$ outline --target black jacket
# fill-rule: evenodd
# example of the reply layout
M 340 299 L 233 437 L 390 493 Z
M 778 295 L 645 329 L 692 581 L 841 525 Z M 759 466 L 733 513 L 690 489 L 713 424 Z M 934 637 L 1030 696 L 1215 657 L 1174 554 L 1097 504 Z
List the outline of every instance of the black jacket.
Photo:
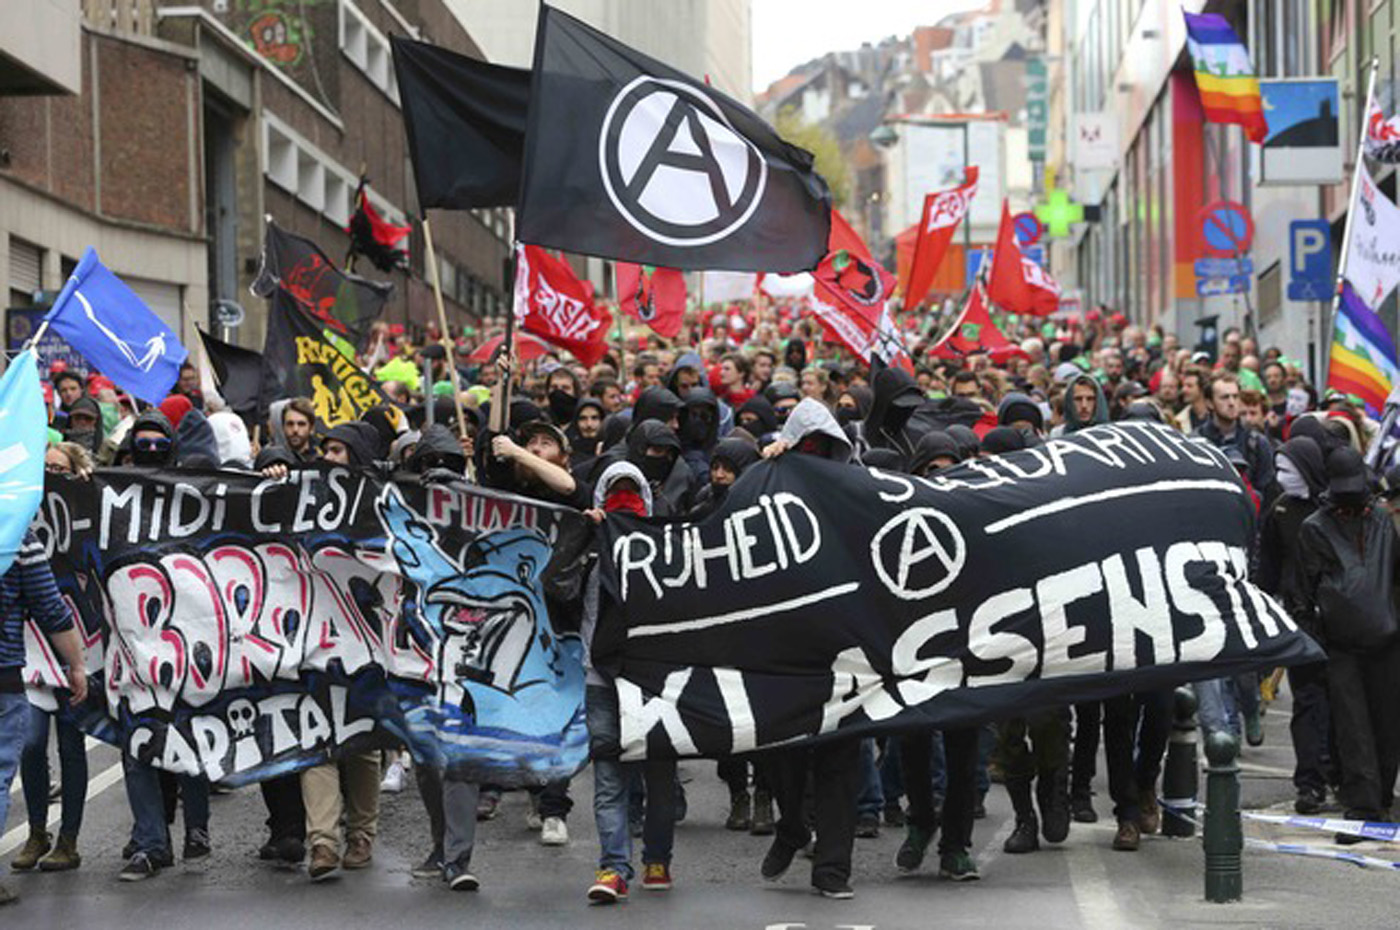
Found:
M 672 464 L 666 475 L 658 480 L 649 479 L 653 495 L 655 516 L 668 516 L 684 514 L 691 508 L 694 484 L 690 468 L 680 454 L 680 444 L 673 430 L 663 423 L 653 420 L 646 420 L 635 425 L 628 437 L 626 449 L 626 459 L 645 471 L 646 449 L 650 446 L 661 446 L 673 448 L 676 454 L 672 458 Z
M 1318 637 L 1326 647 L 1352 651 L 1368 650 L 1391 642 L 1398 631 L 1394 586 L 1400 549 L 1394 524 L 1381 507 L 1370 503 L 1362 511 L 1344 510 L 1326 500 L 1318 510 L 1303 521 L 1298 540 L 1301 579 L 1299 589 L 1302 610 L 1309 616 L 1316 615 Z

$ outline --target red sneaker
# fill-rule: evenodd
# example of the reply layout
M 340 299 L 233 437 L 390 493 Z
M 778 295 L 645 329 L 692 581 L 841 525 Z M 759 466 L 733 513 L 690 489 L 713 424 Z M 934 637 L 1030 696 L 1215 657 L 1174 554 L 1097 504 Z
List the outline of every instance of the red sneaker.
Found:
M 667 865 L 660 863 L 649 863 L 645 865 L 642 886 L 644 890 L 669 890 L 672 886 L 672 878 Z
M 613 904 L 628 897 L 628 890 L 626 880 L 617 872 L 613 870 L 600 870 L 595 873 L 595 882 L 589 889 L 587 895 L 590 902 L 594 904 Z

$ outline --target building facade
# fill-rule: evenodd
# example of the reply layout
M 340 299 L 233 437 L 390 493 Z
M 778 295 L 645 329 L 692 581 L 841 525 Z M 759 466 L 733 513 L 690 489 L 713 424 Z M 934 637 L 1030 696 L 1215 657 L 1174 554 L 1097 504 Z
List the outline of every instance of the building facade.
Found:
M 59 82 L 49 95 L 0 96 L 0 268 L 9 270 L 8 306 L 23 307 L 60 285 L 88 244 L 192 346 L 198 329 L 220 333 L 213 308 L 224 301 L 244 310 L 241 326 L 224 333 L 243 346 L 262 346 L 266 308 L 247 291 L 257 269 L 266 217 L 315 241 L 337 263 L 344 261 L 350 240 L 344 230 L 360 175 L 370 180 L 373 204 L 390 220 L 413 223 L 410 270 L 387 273 L 360 264 L 359 273 L 396 284 L 385 319 L 419 333 L 435 316 L 387 36 L 411 35 L 479 58 L 481 50 L 442 0 L 212 0 L 184 4 L 159 0 L 85 0 L 72 37 L 81 46 L 78 88 Z M 434 234 L 450 323 L 464 324 L 505 312 L 504 263 L 509 254 L 510 220 L 507 210 L 435 213 Z

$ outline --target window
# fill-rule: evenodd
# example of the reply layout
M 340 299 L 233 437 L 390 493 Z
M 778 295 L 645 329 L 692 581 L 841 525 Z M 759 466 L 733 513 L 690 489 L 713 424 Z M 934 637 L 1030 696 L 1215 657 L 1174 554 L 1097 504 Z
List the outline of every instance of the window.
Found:
M 368 19 L 351 0 L 342 0 L 340 7 L 340 46 L 343 53 L 372 84 L 398 105 L 399 98 L 389 41 Z
M 264 174 L 272 183 L 294 195 L 300 201 L 338 226 L 347 226 L 352 210 L 352 197 L 358 185 L 357 176 L 298 134 L 274 115 L 265 111 L 263 122 L 265 135 L 264 154 Z M 370 201 L 387 221 L 400 225 L 407 224 L 404 212 L 371 189 Z
M 31 306 L 33 302 L 33 293 L 41 289 L 43 251 L 40 247 L 11 236 L 9 243 L 9 305 L 18 307 Z

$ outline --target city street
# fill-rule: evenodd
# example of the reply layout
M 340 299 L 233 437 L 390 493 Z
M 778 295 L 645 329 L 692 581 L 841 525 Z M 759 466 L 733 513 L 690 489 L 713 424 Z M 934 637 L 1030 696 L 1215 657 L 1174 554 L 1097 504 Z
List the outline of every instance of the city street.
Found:
M 961 885 L 938 879 L 931 869 L 901 877 L 891 863 L 904 831 L 885 827 L 877 840 L 856 840 L 854 901 L 826 901 L 809 892 L 803 858 L 779 883 L 765 884 L 757 874 L 768 840 L 723 830 L 727 794 L 709 762 L 684 763 L 690 816 L 678 829 L 673 891 L 653 894 L 634 886 L 630 902 L 611 908 L 589 907 L 584 897 L 596 856 L 587 772 L 575 783 L 570 845 L 561 849 L 541 848 L 526 827 L 524 795 L 508 794 L 495 821 L 482 824 L 473 866 L 483 885 L 477 894 L 452 894 L 439 884 L 412 879 L 408 871 L 426 852 L 427 819 L 411 785 L 400 795 L 385 795 L 373 868 L 310 885 L 304 871 L 279 870 L 256 860 L 264 812 L 258 793 L 251 789 L 214 797 L 212 823 L 214 850 L 208 866 L 196 872 L 177 866 L 142 884 L 122 884 L 115 879 L 130 822 L 116 755 L 108 746 L 91 747 L 91 797 L 81 839 L 84 864 L 77 873 L 7 875 L 24 900 L 6 915 L 6 926 L 135 928 L 198 925 L 208 928 L 394 926 L 544 927 L 747 928 L 837 928 L 996 927 L 1009 928 L 1336 927 L 1342 901 L 1348 928 L 1394 927 L 1395 875 L 1328 861 L 1245 850 L 1244 902 L 1218 906 L 1203 902 L 1201 842 L 1147 837 L 1136 854 L 1111 851 L 1112 827 L 1101 759 L 1095 804 L 1102 820 L 1094 825 L 1075 824 L 1065 845 L 1022 857 L 1006 856 L 1000 848 L 1012 825 L 1005 790 L 994 785 L 987 801 L 988 819 L 977 822 L 973 845 L 983 880 Z M 1286 810 L 1291 797 L 1286 697 L 1265 716 L 1266 746 L 1246 750 L 1242 760 L 1245 805 Z M 13 809 L 0 845 L 0 857 L 7 863 L 25 837 L 17 782 Z M 1330 841 L 1329 834 L 1247 829 L 1247 835 L 1314 844 Z M 1352 849 L 1377 857 L 1394 857 L 1399 850 L 1368 842 Z

